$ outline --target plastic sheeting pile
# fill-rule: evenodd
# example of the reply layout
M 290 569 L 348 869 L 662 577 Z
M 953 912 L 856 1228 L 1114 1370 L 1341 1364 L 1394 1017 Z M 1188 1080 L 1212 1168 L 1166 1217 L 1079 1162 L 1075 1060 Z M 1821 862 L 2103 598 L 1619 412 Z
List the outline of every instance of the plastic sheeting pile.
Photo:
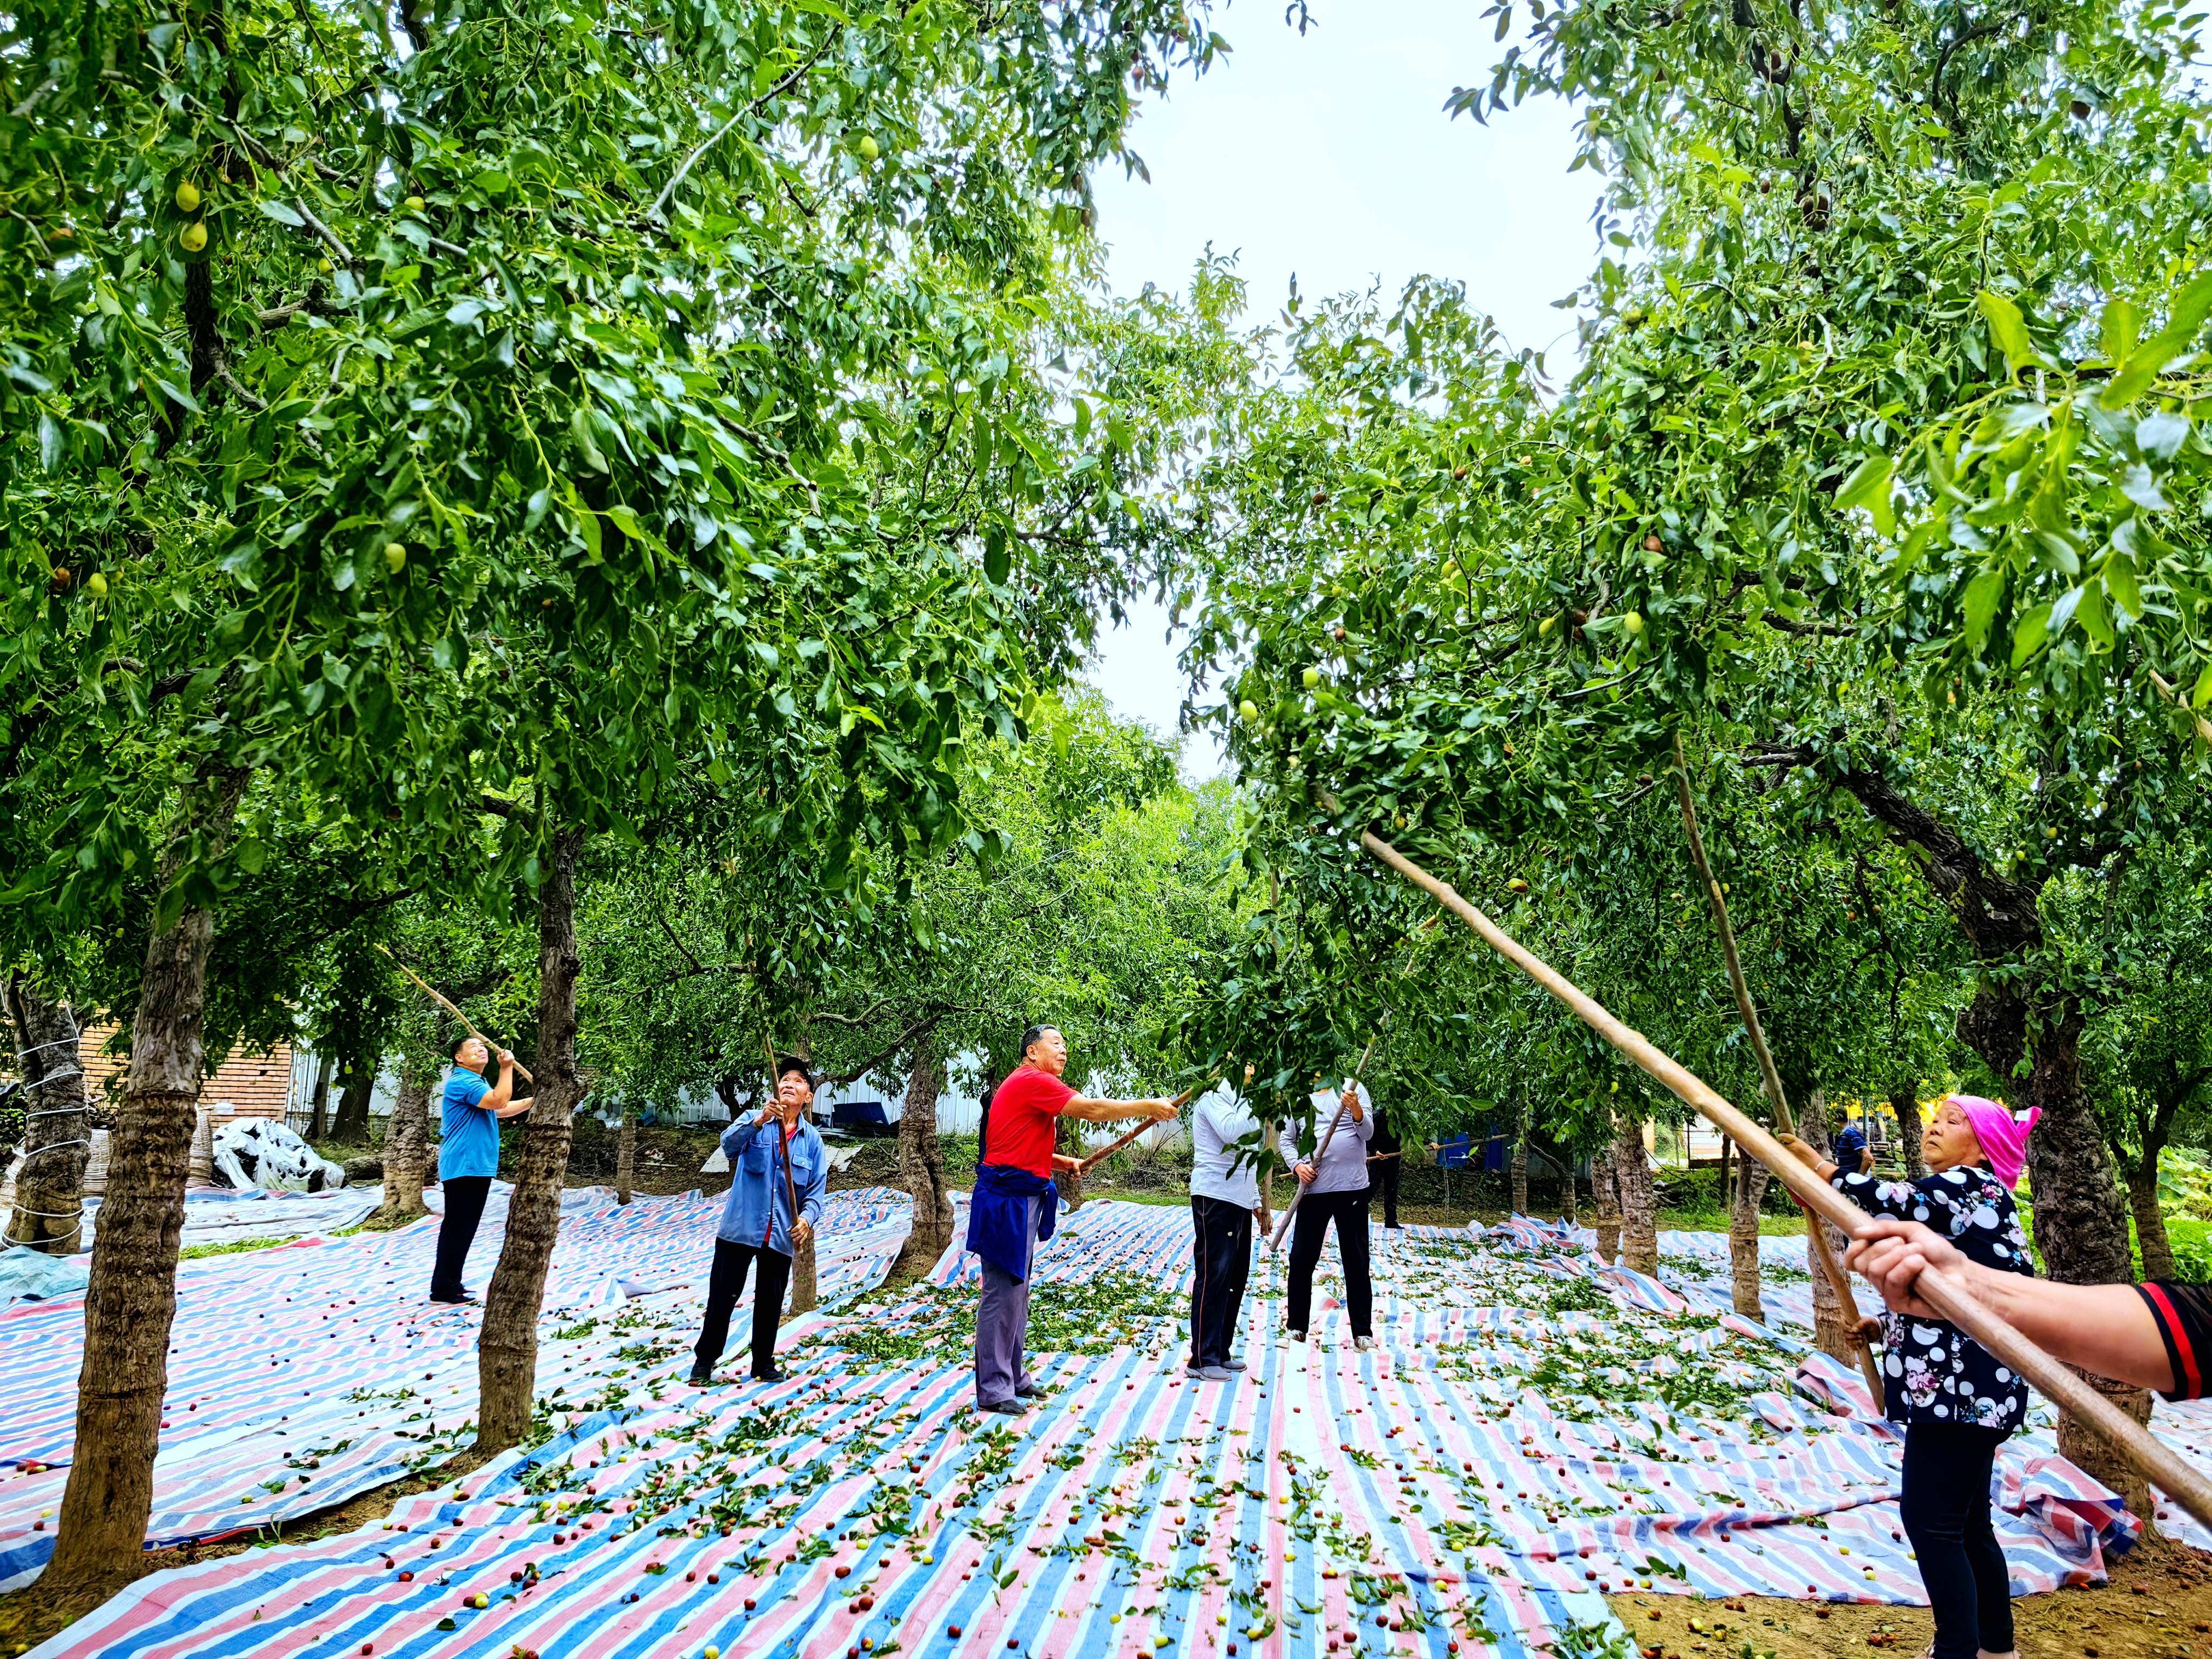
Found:
M 1578 1242 L 1524 1222 L 1480 1237 L 1422 1228 L 1378 1237 L 1376 1350 L 1355 1352 L 1327 1261 L 1310 1345 L 1280 1341 L 1279 1267 L 1261 1253 L 1248 1305 L 1245 1380 L 1216 1386 L 1182 1376 L 1190 1228 L 1182 1210 L 1097 1201 L 1069 1218 L 1040 1259 L 1030 1356 L 1049 1399 L 1018 1420 L 970 1410 L 974 1261 L 952 1250 L 924 1284 L 865 1293 L 786 1335 L 786 1382 L 683 1389 L 698 1289 L 635 1285 L 621 1340 L 551 1329 L 540 1375 L 546 1439 L 350 1534 L 151 1576 L 38 1651 L 37 1659 L 106 1656 L 621 1656 L 1103 1655 L 1598 1654 L 1620 1638 L 1600 1593 L 1627 1587 L 1885 1601 L 1920 1599 L 1895 1510 L 1896 1435 L 1848 1407 L 1856 1378 L 1799 1344 L 1649 1279 L 1601 1267 Z M 2000 1533 L 2021 1591 L 2094 1577 L 2128 1528 L 2110 1493 L 2033 1449 L 2007 1452 Z M 459 1371 L 416 1358 L 382 1388 L 350 1394 L 359 1432 L 420 1432 L 467 1399 L 445 1391 Z M 572 1303 L 621 1257 L 662 1249 L 647 1224 L 692 1224 L 679 1210 L 578 1217 L 563 1229 Z M 293 1249 L 331 1334 L 361 1262 L 308 1273 L 320 1244 Z M 448 1343 L 464 1361 L 471 1316 L 410 1318 L 411 1351 Z M 576 1275 L 570 1236 L 621 1233 Z M 675 1255 L 696 1267 L 698 1233 Z

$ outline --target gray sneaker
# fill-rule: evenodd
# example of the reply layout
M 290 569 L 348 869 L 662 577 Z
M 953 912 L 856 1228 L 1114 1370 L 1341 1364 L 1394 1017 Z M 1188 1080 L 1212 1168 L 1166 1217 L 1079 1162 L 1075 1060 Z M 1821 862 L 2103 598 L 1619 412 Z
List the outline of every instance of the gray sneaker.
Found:
M 1236 1381 L 1236 1373 L 1221 1365 L 1210 1365 L 1201 1369 L 1194 1374 L 1201 1380 L 1218 1382 Z
M 1222 1362 L 1223 1368 L 1231 1372 L 1241 1373 L 1247 1370 L 1246 1362 L 1240 1358 L 1230 1358 Z

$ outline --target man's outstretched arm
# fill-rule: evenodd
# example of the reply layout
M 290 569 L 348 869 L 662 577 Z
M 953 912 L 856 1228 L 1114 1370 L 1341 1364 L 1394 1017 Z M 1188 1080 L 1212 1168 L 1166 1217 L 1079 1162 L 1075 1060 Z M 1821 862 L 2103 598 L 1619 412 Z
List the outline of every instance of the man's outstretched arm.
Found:
M 1996 1271 L 1972 1261 L 1947 1240 L 1921 1224 L 1885 1218 L 1877 1219 L 1846 1249 L 1845 1263 L 1875 1284 L 1893 1311 L 1923 1318 L 1942 1316 L 1916 1295 L 1916 1283 L 1923 1269 L 1933 1265 L 1960 1279 L 1982 1304 L 2052 1356 L 2089 1371 L 2140 1387 L 2172 1393 L 2180 1387 L 2157 1320 L 2142 1295 L 2130 1285 L 2072 1285 L 2022 1274 Z

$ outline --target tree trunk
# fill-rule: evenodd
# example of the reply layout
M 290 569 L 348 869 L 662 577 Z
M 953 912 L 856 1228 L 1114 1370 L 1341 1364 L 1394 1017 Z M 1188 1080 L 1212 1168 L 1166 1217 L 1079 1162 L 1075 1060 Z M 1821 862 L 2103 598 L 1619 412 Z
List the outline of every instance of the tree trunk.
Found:
M 538 1343 L 538 1323 L 550 1261 L 557 1234 L 562 1191 L 573 1134 L 573 1110 L 582 1092 L 576 1073 L 576 984 L 581 966 L 574 936 L 574 872 L 584 832 L 564 827 L 555 832 L 539 901 L 540 979 L 532 1099 L 520 1169 L 510 1200 L 504 1243 L 485 1297 L 479 1344 L 480 1397 L 477 1448 L 489 1453 L 519 1443 L 531 1428 Z
M 1622 1214 L 1617 1172 L 1618 1155 L 1613 1142 L 1601 1146 L 1593 1156 L 1593 1200 L 1598 1255 L 1610 1265 L 1619 1261 L 1622 1229 Z
M 1916 1182 L 1928 1173 L 1921 1147 L 1921 1121 L 1917 1111 L 1917 1090 L 1908 1085 L 1893 1087 L 1887 1099 L 1898 1123 L 1900 1147 L 1906 1179 Z
M 1576 1169 L 1577 1157 L 1571 1150 L 1564 1153 L 1564 1176 L 1562 1182 L 1562 1218 L 1569 1226 L 1578 1225 L 1578 1182 Z
M 1759 1252 L 1761 1206 L 1770 1176 L 1767 1169 L 1755 1159 L 1741 1154 L 1736 1159 L 1735 1181 L 1729 1192 L 1732 1306 L 1736 1313 L 1756 1322 L 1764 1323 Z
M 931 1269 L 951 1241 L 956 1211 L 949 1196 L 937 1126 L 939 1085 L 935 1052 L 925 1042 L 916 1054 L 902 1109 L 898 1133 L 902 1178 L 913 1199 L 913 1228 L 893 1272 L 900 1277 L 917 1277 Z
M 1632 1115 L 1623 1115 L 1614 1143 L 1614 1158 L 1622 1210 L 1622 1231 L 1620 1250 L 1620 1265 L 1646 1274 L 1656 1274 L 1657 1265 L 1656 1192 L 1642 1136 L 1642 1120 Z
M 2173 1258 L 2158 1195 L 2158 1148 L 2148 1148 L 2129 1176 L 2129 1193 L 2145 1279 L 2171 1279 L 2173 1272 Z
M 1510 1213 L 1525 1216 L 1528 1212 L 1528 1127 L 1525 1117 L 1516 1125 L 1516 1138 L 1510 1162 Z
M 29 979 L 15 975 L 4 982 L 5 1000 L 16 1032 L 26 1111 L 24 1161 L 16 1178 L 15 1206 L 0 1243 L 34 1247 L 50 1255 L 68 1255 L 84 1247 L 81 1190 L 89 1149 L 90 1124 L 76 1023 L 68 1002 L 48 1000 Z
M 632 1200 L 635 1176 L 637 1119 L 633 1106 L 624 1103 L 618 1133 L 616 1193 L 618 1204 L 627 1206 Z
M 386 1225 L 401 1225 L 428 1212 L 422 1197 L 429 1174 L 428 1115 L 433 1068 L 420 1060 L 403 1055 L 398 1089 L 383 1150 L 384 1194 L 377 1219 Z
M 1815 1346 L 1822 1352 L 1856 1368 L 1858 1363 L 1858 1349 L 1843 1317 L 1840 1301 L 1834 1286 L 1820 1269 L 1809 1248 L 1808 1267 L 1812 1277 Z M 1817 1085 L 1796 1096 L 1802 1103 L 1797 1118 L 1799 1136 L 1826 1158 L 1832 1146 L 1825 1091 Z M 1820 1226 L 1833 1255 L 1840 1261 L 1846 1243 L 1840 1231 L 1808 1215 L 1807 1227 Z
M 328 1105 L 331 1065 L 329 1055 L 317 1055 L 317 1066 L 311 1096 L 311 1116 L 308 1138 L 313 1142 L 325 1141 L 329 1137 Z
M 85 1294 L 86 1330 L 72 1461 L 63 1499 L 55 1553 L 40 1581 L 46 1591 L 100 1586 L 135 1572 L 142 1559 L 176 1306 L 175 1276 L 203 1060 L 205 980 L 216 919 L 208 909 L 187 906 L 167 929 L 150 934 L 134 1023 L 131 1066 L 125 1098 L 112 1134 L 108 1179 Z M 160 886 L 166 890 L 187 843 L 206 857 L 226 844 L 248 774 L 244 769 L 222 769 L 182 800 Z
M 1055 1170 L 1054 1179 L 1060 1195 L 1061 1206 L 1071 1213 L 1080 1208 L 1084 1200 L 1084 1176 L 1078 1170 Z M 1084 1155 L 1082 1135 L 1083 1124 L 1079 1121 L 1063 1117 L 1056 1121 L 1055 1150 L 1063 1154 L 1079 1158 Z
M 333 1140 L 347 1146 L 366 1146 L 369 1141 L 368 1122 L 377 1064 L 374 1058 L 365 1060 L 357 1058 L 349 1062 L 337 1115 L 331 1131 Z

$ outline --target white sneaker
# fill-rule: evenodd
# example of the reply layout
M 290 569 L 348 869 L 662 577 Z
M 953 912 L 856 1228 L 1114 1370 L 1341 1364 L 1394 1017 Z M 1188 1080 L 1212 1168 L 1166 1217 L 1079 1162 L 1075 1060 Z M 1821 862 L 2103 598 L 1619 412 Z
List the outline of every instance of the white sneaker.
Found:
M 1354 1346 L 1357 1351 L 1364 1352 L 1376 1348 L 1376 1340 L 1370 1334 L 1355 1337 Z
M 1303 1330 L 1291 1329 L 1287 1332 L 1288 1339 L 1294 1342 L 1302 1344 L 1305 1342 L 1307 1339 L 1306 1333 Z

